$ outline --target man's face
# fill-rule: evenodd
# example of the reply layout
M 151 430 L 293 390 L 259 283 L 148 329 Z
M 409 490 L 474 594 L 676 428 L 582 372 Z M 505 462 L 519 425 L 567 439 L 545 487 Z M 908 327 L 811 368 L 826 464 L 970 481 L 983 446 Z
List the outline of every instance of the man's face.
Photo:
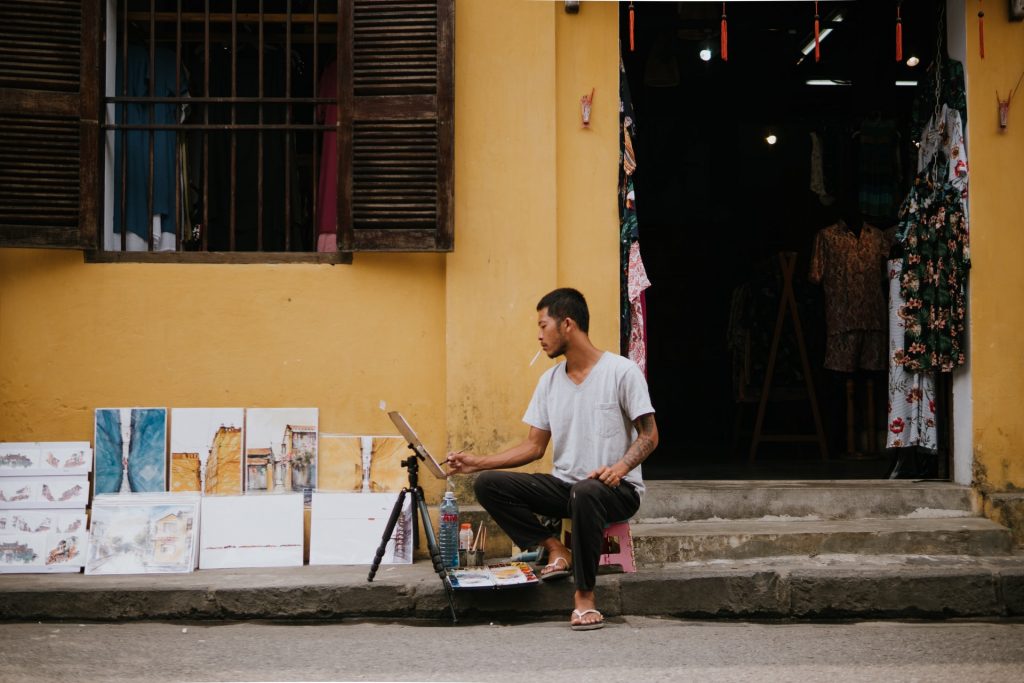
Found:
M 566 333 L 566 319 L 558 320 L 547 315 L 549 309 L 545 308 L 538 312 L 538 341 L 549 358 L 555 358 L 565 353 L 568 341 Z

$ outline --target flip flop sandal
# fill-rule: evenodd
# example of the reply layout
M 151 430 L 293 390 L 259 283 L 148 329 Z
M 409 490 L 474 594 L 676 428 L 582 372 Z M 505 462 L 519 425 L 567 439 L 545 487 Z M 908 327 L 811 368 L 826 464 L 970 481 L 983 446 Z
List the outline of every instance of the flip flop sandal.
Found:
M 555 560 L 541 568 L 539 574 L 539 578 L 543 581 L 564 578 L 570 575 L 571 571 L 571 566 L 565 557 L 557 557 Z
M 573 609 L 572 616 L 581 620 L 581 623 L 571 623 L 571 629 L 575 631 L 584 631 L 595 630 L 603 628 L 605 624 L 603 616 L 599 611 L 595 609 L 577 610 Z M 591 622 L 582 622 L 582 619 L 589 614 L 595 614 L 601 619 Z

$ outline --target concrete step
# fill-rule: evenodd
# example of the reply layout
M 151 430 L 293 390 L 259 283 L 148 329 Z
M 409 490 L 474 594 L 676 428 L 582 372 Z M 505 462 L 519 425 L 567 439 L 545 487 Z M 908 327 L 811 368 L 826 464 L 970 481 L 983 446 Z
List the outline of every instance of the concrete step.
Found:
M 959 556 L 822 556 L 685 563 L 598 578 L 597 604 L 606 616 L 643 615 L 707 618 L 931 618 L 1024 616 L 1024 556 L 973 557 Z M 410 565 L 384 565 L 372 583 L 367 582 L 367 566 L 312 566 L 262 569 L 202 570 L 187 574 L 104 576 L 76 574 L 3 575 L 0 579 L 0 621 L 56 620 L 79 621 L 273 619 L 430 618 L 446 624 L 449 618 L 443 585 L 427 560 Z M 574 587 L 570 579 L 533 586 L 493 591 L 461 591 L 454 596 L 460 619 L 568 619 Z
M 718 519 L 756 519 L 768 516 L 822 519 L 892 518 L 910 515 L 928 516 L 975 516 L 981 512 L 975 507 L 970 487 L 944 482 L 919 482 L 904 480 L 748 481 L 662 481 L 646 481 L 647 490 L 636 520 L 671 519 L 678 521 Z
M 759 519 L 648 523 L 631 523 L 636 562 L 644 566 L 701 560 L 727 560 L 794 555 L 813 557 L 820 554 L 848 554 L 875 555 L 879 554 L 997 556 L 1010 554 L 1014 548 L 1011 533 L 1007 528 L 983 518 L 973 517 L 933 518 L 828 520 L 771 520 Z

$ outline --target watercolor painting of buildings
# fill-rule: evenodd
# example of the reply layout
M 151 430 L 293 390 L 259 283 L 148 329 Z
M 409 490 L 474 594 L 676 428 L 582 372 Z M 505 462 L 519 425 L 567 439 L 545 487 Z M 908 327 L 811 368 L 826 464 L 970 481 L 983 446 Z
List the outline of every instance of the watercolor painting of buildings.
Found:
M 304 502 L 302 493 L 267 493 L 232 496 L 205 497 L 202 503 L 201 527 L 200 568 L 282 567 L 303 565 L 304 539 Z
M 241 494 L 243 473 L 242 460 L 244 421 L 244 408 L 173 408 L 171 412 L 171 448 L 169 486 L 170 491 L 191 491 L 217 495 Z
M 0 508 L 85 508 L 88 502 L 89 487 L 87 475 L 73 476 L 31 477 L 0 477 Z
M 245 447 L 245 490 L 250 491 L 302 491 L 309 502 L 312 491 L 317 485 L 318 425 L 318 408 L 248 408 L 246 412 Z
M 167 408 L 102 408 L 95 411 L 95 494 L 138 492 L 162 492 L 166 490 L 166 462 Z
M 101 496 L 94 499 L 89 545 L 85 568 L 87 574 L 183 573 L 192 571 L 195 567 L 200 497 L 177 494 L 172 497 L 149 498 Z
M 369 436 L 322 434 L 320 440 L 317 489 L 321 491 L 340 491 L 377 492 L 400 491 L 408 482 L 408 472 L 400 463 L 411 454 L 404 437 L 398 436 Z
M 67 512 L 48 510 L 0 510 L 0 572 L 79 572 L 84 564 L 85 546 L 87 541 L 84 512 Z

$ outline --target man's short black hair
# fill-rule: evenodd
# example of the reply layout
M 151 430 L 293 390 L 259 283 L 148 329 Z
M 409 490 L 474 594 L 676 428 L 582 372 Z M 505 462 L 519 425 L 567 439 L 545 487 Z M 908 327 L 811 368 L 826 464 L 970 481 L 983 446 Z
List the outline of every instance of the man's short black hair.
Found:
M 571 318 L 584 333 L 589 333 L 589 311 L 585 298 L 578 290 L 570 288 L 559 288 L 545 295 L 537 304 L 537 310 L 540 311 L 546 308 L 550 317 L 560 321 L 566 318 Z

